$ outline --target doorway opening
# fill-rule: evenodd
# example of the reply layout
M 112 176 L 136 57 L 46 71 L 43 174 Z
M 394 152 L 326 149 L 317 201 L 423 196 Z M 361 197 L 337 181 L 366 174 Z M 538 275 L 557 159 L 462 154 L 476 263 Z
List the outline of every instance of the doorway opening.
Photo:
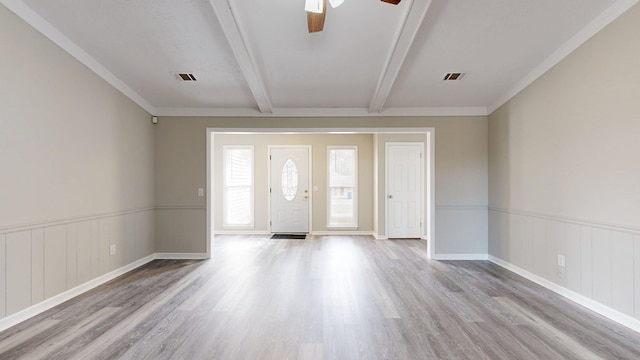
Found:
M 308 194 L 308 232 L 313 235 L 371 235 L 377 239 L 389 238 L 388 194 L 386 170 L 387 163 L 386 144 L 399 143 L 416 143 L 422 146 L 419 171 L 421 176 L 416 186 L 420 187 L 416 205 L 418 238 L 428 240 L 429 256 L 433 255 L 436 241 L 435 236 L 434 205 L 435 183 L 434 128 L 261 128 L 248 130 L 236 128 L 207 128 L 207 234 L 206 243 L 207 255 L 211 256 L 212 243 L 216 234 L 257 234 L 266 235 L 275 232 L 272 226 L 275 212 L 279 211 L 271 206 L 272 197 L 265 194 L 279 183 L 282 198 Z M 316 219 L 331 218 L 326 207 L 332 205 L 330 195 L 318 196 L 333 191 L 328 184 L 328 179 L 324 179 L 322 171 L 327 171 L 325 164 L 313 160 L 318 156 L 330 157 L 330 150 L 310 145 L 309 183 L 301 186 L 298 182 L 297 189 L 293 182 L 285 184 L 288 189 L 282 190 L 282 176 L 292 177 L 301 173 L 294 161 L 295 171 L 290 162 L 287 166 L 286 160 L 275 169 L 266 158 L 259 154 L 261 148 L 282 148 L 281 143 L 288 144 L 296 142 L 272 142 L 267 145 L 267 140 L 257 140 L 261 145 L 251 143 L 252 139 L 268 138 L 270 136 L 287 136 L 338 137 L 345 134 L 366 135 L 372 139 L 370 152 L 357 150 L 363 164 L 357 166 L 359 184 L 371 185 L 372 190 L 365 190 L 357 196 L 358 201 L 364 202 L 368 205 L 356 213 L 360 220 L 356 227 L 336 229 Z M 264 168 L 256 170 L 256 179 L 254 184 L 256 193 L 254 203 L 263 210 L 255 210 L 255 227 L 231 230 L 222 227 L 221 203 L 222 199 L 220 170 L 221 152 L 225 137 L 232 135 L 243 141 L 235 145 L 255 146 L 256 151 L 255 166 Z M 294 221 L 294 213 L 289 211 L 288 220 Z M 297 219 L 305 217 L 303 213 L 297 213 Z M 274 180 L 277 173 L 279 178 Z

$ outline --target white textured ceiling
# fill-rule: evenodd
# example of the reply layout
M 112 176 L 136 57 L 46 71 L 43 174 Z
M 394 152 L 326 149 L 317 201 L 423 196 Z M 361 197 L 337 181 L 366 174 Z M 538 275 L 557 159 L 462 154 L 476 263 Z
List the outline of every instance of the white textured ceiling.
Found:
M 271 115 L 486 114 L 494 109 L 602 27 L 638 1 L 631 0 L 403 0 L 397 7 L 377 0 L 347 0 L 339 9 L 328 6 L 324 32 L 308 34 L 303 0 L 24 0 L 0 0 L 4 4 L 155 115 Z M 193 72 L 198 82 L 178 82 L 174 76 L 176 72 Z M 460 81 L 442 81 L 446 72 L 463 72 L 467 75 Z

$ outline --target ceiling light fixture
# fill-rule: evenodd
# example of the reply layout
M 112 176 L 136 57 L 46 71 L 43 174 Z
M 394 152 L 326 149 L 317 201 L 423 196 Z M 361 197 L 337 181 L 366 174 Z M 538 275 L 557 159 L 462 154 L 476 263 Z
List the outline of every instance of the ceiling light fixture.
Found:
M 327 1 L 330 3 L 333 8 L 337 8 L 344 3 L 344 0 L 309 0 L 305 0 L 305 10 L 307 13 L 307 21 L 309 34 L 310 33 L 318 32 L 323 30 L 326 13 L 326 5 Z M 401 0 L 380 0 L 386 3 L 394 4 L 395 5 L 399 4 Z
M 309 12 L 318 13 L 322 13 L 323 11 L 323 0 L 305 0 L 305 11 Z M 336 8 L 343 4 L 345 0 L 329 0 L 329 2 L 332 7 L 332 8 Z
M 323 13 L 323 4 L 324 0 L 305 0 L 305 11 L 313 13 L 317 13 L 319 14 Z

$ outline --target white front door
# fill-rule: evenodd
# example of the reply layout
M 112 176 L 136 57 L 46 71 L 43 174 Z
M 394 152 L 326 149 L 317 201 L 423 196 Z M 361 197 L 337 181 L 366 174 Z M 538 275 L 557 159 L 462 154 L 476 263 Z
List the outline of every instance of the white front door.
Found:
M 270 203 L 271 233 L 309 233 L 309 167 L 310 147 L 270 147 Z
M 419 143 L 386 143 L 386 172 L 387 192 L 386 197 L 387 219 L 387 238 L 420 238 L 422 234 L 422 175 L 422 153 L 423 145 Z

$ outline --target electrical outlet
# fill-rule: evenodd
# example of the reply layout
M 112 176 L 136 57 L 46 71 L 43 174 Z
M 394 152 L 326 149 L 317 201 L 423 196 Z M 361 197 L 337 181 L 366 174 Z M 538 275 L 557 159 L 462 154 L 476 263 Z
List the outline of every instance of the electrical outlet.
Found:
M 557 257 L 557 265 L 564 268 L 565 266 L 565 256 L 560 254 L 558 254 Z
M 565 278 L 565 267 L 559 266 L 558 267 L 558 277 L 561 278 Z
M 197 189 L 198 197 L 203 197 L 204 195 L 204 190 L 203 188 L 199 188 Z
M 116 254 L 116 244 L 111 244 L 109 248 L 110 257 L 111 256 L 112 256 Z

